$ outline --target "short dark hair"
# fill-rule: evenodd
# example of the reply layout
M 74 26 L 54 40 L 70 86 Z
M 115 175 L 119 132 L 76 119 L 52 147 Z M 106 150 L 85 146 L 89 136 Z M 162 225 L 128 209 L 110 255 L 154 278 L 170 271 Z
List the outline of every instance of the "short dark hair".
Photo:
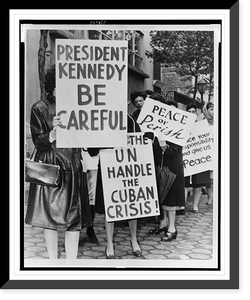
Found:
M 176 101 L 174 100 L 168 100 L 164 103 L 168 105 L 174 105 L 177 109 L 178 107 L 178 105 Z
M 147 96 L 145 92 L 141 91 L 135 91 L 130 94 L 130 98 L 133 104 L 135 100 L 137 97 L 143 97 L 144 101 L 145 100 Z
M 208 110 L 210 107 L 214 107 L 214 103 L 212 102 L 207 102 L 206 105 Z
M 145 90 L 146 95 L 148 95 L 148 96 L 154 93 L 152 90 Z
M 164 102 L 165 99 L 164 98 L 162 95 L 156 92 L 153 92 L 150 96 L 149 94 L 149 98 L 162 102 Z
M 186 112 L 187 111 L 192 108 L 195 108 L 193 109 L 197 110 L 197 107 L 195 103 L 192 102 L 188 104 L 186 108 Z
M 50 94 L 53 94 L 53 92 L 55 88 L 55 65 L 52 65 L 51 68 L 47 69 L 45 76 L 45 91 Z

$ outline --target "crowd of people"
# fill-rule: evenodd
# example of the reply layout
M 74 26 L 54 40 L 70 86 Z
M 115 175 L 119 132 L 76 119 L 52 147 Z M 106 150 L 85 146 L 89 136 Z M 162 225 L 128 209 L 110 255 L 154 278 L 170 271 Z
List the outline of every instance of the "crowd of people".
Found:
M 32 105 L 30 122 L 32 139 L 36 149 L 35 161 L 41 161 L 51 164 L 56 164 L 60 166 L 62 180 L 60 186 L 52 187 L 30 183 L 27 210 L 25 220 L 26 224 L 44 228 L 44 235 L 48 253 L 50 259 L 57 259 L 58 247 L 58 230 L 65 230 L 65 247 L 67 259 L 77 259 L 80 231 L 85 229 L 91 243 L 99 243 L 94 230 L 95 213 L 105 214 L 103 190 L 99 154 L 100 148 L 56 148 L 56 131 L 61 122 L 61 118 L 56 116 L 55 99 L 55 68 L 53 67 L 47 71 L 45 79 L 45 88 L 48 96 Z M 208 196 L 207 204 L 212 205 L 212 171 L 207 171 L 184 178 L 182 147 L 166 141 L 160 141 L 151 133 L 144 133 L 152 140 L 155 166 L 162 164 L 168 167 L 177 176 L 168 193 L 161 204 L 159 223 L 147 233 L 151 235 L 157 235 L 163 233 L 161 240 L 165 243 L 177 238 L 178 233 L 175 220 L 178 213 L 185 213 L 185 205 L 188 193 L 193 189 L 193 213 L 198 213 L 201 193 L 205 191 Z M 127 114 L 127 132 L 141 132 L 140 126 L 136 122 L 145 101 L 146 97 L 159 101 L 171 106 L 178 108 L 176 101 L 166 101 L 163 96 L 152 91 L 134 91 L 130 96 L 132 104 L 137 108 L 132 115 Z M 113 242 L 114 222 L 105 222 L 105 226 L 107 243 L 105 252 L 107 259 L 116 259 Z M 130 219 L 128 223 L 131 236 L 131 246 L 133 253 L 136 257 L 142 256 L 142 250 L 137 238 L 137 219 Z M 213 103 L 209 102 L 203 106 L 202 113 L 197 117 L 197 121 L 207 118 L 209 124 L 213 126 Z M 197 114 L 197 107 L 192 103 L 185 108 L 188 112 Z

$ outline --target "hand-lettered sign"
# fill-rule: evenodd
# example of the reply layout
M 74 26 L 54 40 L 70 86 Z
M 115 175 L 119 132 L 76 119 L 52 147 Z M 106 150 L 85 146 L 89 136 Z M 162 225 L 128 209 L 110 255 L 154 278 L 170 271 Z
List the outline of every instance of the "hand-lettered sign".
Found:
M 127 41 L 91 40 L 56 39 L 56 105 L 57 115 L 61 116 L 62 122 L 57 131 L 57 147 L 63 147 L 67 148 L 78 147 L 119 147 L 126 146 L 127 138 L 127 47 Z
M 157 189 L 155 172 L 152 145 L 152 141 L 141 134 L 129 134 L 130 141 L 130 145 L 127 147 L 103 150 L 100 151 L 100 158 L 103 187 L 106 220 L 109 222 L 121 220 L 145 217 L 160 215 Z
M 193 126 L 196 119 L 195 115 L 177 108 L 157 101 L 146 97 L 146 100 L 138 117 L 137 121 L 141 128 L 144 132 L 151 131 L 157 136 L 160 141 L 163 140 L 171 142 L 181 146 L 184 146 L 188 138 Z
M 186 144 L 183 148 L 183 156 L 184 172 L 184 176 L 187 176 L 199 173 L 205 171 L 209 170 L 213 170 L 213 136 L 211 131 L 211 127 L 208 124 L 207 120 L 201 120 L 203 121 L 196 122 Z

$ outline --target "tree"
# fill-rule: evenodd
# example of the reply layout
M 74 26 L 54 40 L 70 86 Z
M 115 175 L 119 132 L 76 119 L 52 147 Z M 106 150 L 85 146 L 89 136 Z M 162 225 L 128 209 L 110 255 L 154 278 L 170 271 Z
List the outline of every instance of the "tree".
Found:
M 38 55 L 38 70 L 40 86 L 41 94 L 41 99 L 43 99 L 46 97 L 45 86 L 45 75 L 46 69 L 45 71 L 46 53 L 47 52 L 46 50 L 48 46 L 47 39 L 48 34 L 48 30 L 40 30 L 40 37 Z
M 150 31 L 151 39 L 150 44 L 152 48 L 152 51 L 146 53 L 147 56 L 153 58 L 155 61 L 166 64 L 174 68 L 178 75 L 182 76 L 189 75 L 195 77 L 195 84 L 193 90 L 193 97 L 195 100 L 196 94 L 198 77 L 202 74 L 206 75 L 209 74 L 209 78 L 213 78 L 213 74 L 214 70 L 213 66 L 214 60 L 214 36 L 213 31 Z

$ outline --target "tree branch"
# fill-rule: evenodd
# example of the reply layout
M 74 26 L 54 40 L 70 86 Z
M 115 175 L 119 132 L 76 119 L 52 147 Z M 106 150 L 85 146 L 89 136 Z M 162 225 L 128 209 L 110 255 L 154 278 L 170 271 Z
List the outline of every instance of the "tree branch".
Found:
M 48 46 L 47 40 L 48 30 L 40 30 L 40 37 L 38 55 L 38 69 L 39 79 L 40 85 L 41 99 L 43 99 L 46 97 L 45 84 L 45 58 L 46 50 Z

